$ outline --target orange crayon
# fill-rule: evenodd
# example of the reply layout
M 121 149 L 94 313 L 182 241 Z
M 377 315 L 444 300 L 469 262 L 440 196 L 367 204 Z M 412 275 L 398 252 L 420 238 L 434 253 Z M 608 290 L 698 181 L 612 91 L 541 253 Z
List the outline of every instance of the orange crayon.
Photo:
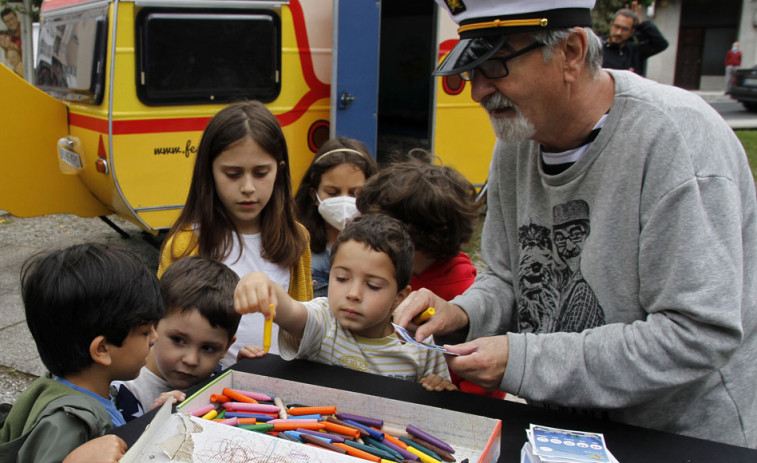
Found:
M 220 394 L 212 394 L 210 397 L 210 401 L 213 402 L 217 402 L 222 403 L 231 401 L 231 400 L 228 396 Z
M 381 458 L 359 449 L 340 443 L 334 443 L 334 445 L 345 450 L 349 455 L 375 462 L 380 462 Z
M 349 427 L 329 421 L 323 421 L 326 430 L 334 432 L 355 438 L 355 439 L 359 438 L 361 434 L 359 430 L 355 428 Z
M 258 401 L 238 392 L 233 390 L 229 388 L 224 388 L 222 392 L 226 396 L 231 399 L 238 402 L 251 403 L 258 403 Z
M 336 413 L 336 406 L 314 406 L 310 407 L 293 407 L 285 411 L 290 415 L 296 415 L 294 416 L 303 415 L 317 414 L 324 415 L 331 415 Z

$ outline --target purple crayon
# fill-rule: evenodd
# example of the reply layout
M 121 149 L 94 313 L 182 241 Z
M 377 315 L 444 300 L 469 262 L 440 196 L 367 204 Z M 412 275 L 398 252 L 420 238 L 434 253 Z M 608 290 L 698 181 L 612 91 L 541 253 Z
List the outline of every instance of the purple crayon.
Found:
M 408 425 L 406 429 L 407 432 L 412 435 L 435 445 L 440 448 L 450 453 L 455 453 L 455 451 L 450 445 L 445 442 L 422 430 L 417 428 L 412 425 Z
M 420 459 L 418 456 L 410 452 L 388 440 L 385 439 L 381 442 L 386 446 L 397 452 L 405 458 L 405 459 L 415 461 L 419 461 Z
M 381 429 L 383 425 L 383 420 L 368 417 L 346 413 L 337 413 L 336 416 L 339 419 L 344 421 L 349 420 L 354 421 L 369 427 L 373 427 Z
M 301 428 L 297 428 L 296 431 L 302 434 L 306 434 L 325 439 L 329 439 L 330 443 L 334 442 L 343 443 L 345 439 L 341 437 L 334 434 L 319 432 L 320 431 L 309 430 Z

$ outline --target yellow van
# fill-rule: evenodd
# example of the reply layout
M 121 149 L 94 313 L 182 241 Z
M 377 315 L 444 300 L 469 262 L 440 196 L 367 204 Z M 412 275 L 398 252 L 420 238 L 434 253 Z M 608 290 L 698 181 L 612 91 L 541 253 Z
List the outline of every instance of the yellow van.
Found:
M 230 102 L 252 98 L 264 102 L 280 121 L 288 142 L 293 180 L 299 179 L 320 145 L 330 137 L 342 135 L 359 139 L 369 146 L 379 162 L 388 162 L 393 155 L 418 146 L 433 151 L 445 165 L 455 167 L 479 187 L 485 182 L 494 138 L 484 111 L 470 99 L 469 86 L 456 76 L 441 78 L 431 76 L 432 69 L 457 40 L 455 25 L 431 1 L 371 0 L 46 0 L 42 5 L 34 86 L 0 65 L 0 87 L 4 91 L 0 143 L 0 208 L 21 217 L 67 212 L 88 218 L 116 213 L 153 234 L 170 227 L 184 203 L 202 130 L 213 115 Z

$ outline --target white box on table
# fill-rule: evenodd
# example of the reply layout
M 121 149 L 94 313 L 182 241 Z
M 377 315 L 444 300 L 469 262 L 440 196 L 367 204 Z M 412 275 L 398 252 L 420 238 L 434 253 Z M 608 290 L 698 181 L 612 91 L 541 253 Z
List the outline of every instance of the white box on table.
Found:
M 403 428 L 411 424 L 450 444 L 456 451 L 454 455 L 458 462 L 467 458 L 472 462 L 488 463 L 498 461 L 500 450 L 501 421 L 495 419 L 381 397 L 230 370 L 185 400 L 177 409 L 187 411 L 210 403 L 211 394 L 220 394 L 225 387 L 264 393 L 272 397 L 279 397 L 286 403 L 302 403 L 314 406 L 336 405 L 337 411 L 376 418 Z M 215 461 L 235 462 L 252 461 L 285 462 L 292 461 L 332 462 L 341 461 L 353 463 L 361 460 L 278 438 L 262 433 L 253 432 L 178 413 L 172 415 L 168 412 L 154 418 L 149 428 L 129 452 L 134 461 L 149 461 L 153 463 L 176 461 L 210 462 Z M 185 460 L 171 456 L 177 453 L 186 452 Z

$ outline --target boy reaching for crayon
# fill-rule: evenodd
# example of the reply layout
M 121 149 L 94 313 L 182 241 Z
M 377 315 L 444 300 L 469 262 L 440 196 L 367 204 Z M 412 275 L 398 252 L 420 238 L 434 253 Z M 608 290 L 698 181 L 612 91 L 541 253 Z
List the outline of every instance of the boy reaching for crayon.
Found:
M 205 380 L 221 369 L 219 363 L 235 340 L 235 336 L 241 316 L 233 310 L 233 294 L 239 279 L 235 272 L 221 262 L 198 256 L 181 258 L 166 270 L 160 281 L 161 294 L 166 308 L 166 316 L 159 320 L 156 327 L 158 338 L 137 378 L 133 380 L 115 383 L 117 407 L 127 422 L 154 408 L 161 406 L 170 396 L 181 402 L 185 397 L 183 390 Z M 265 354 L 258 346 L 248 346 L 240 350 L 239 357 L 258 357 Z
M 0 461 L 48 463 L 83 461 L 93 451 L 104 457 L 121 455 L 126 445 L 116 436 L 100 438 L 125 421 L 111 401 L 110 388 L 111 381 L 133 379 L 138 375 L 155 340 L 154 324 L 164 313 L 158 281 L 153 272 L 134 254 L 120 247 L 98 244 L 85 244 L 36 255 L 25 262 L 21 274 L 22 296 L 28 325 L 41 359 L 51 374 L 38 378 L 18 398 L 0 431 Z
M 290 360 L 296 357 L 401 379 L 422 382 L 427 376 L 434 375 L 434 388 L 453 390 L 445 360 L 441 353 L 399 341 L 391 324 L 392 312 L 410 292 L 409 284 L 413 261 L 413 245 L 401 222 L 383 214 L 370 214 L 357 218 L 348 224 L 336 239 L 332 248 L 330 278 L 327 296 L 302 303 L 292 299 L 281 286 L 274 283 L 263 273 L 249 274 L 242 278 L 234 294 L 234 308 L 240 313 L 260 312 L 267 318 L 271 317 L 280 328 L 279 347 L 282 358 Z M 436 387 L 440 379 L 446 383 L 443 387 Z

